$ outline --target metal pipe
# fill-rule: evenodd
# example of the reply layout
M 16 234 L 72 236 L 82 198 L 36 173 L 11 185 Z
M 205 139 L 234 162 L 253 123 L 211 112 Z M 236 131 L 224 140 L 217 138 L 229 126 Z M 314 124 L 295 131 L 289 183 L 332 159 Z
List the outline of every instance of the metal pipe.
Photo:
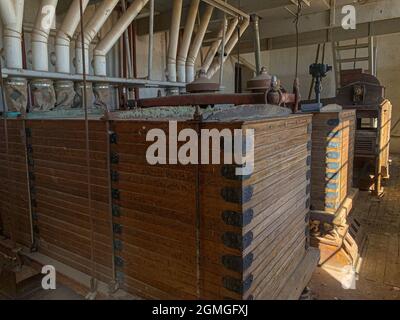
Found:
M 24 8 L 24 0 L 8 0 L 4 1 L 2 0 L 0 8 L 0 15 L 4 25 L 3 33 L 4 41 L 3 45 L 5 57 L 6 65 L 8 68 L 19 69 L 23 68 L 22 47 L 21 35 L 22 33 L 22 24 Z
M 239 34 L 235 32 L 228 42 L 225 48 L 226 53 L 224 57 L 224 63 L 232 51 L 239 40 L 239 39 L 243 34 L 248 27 L 250 22 L 250 20 L 248 19 L 244 19 L 240 26 Z M 207 77 L 210 78 L 219 70 L 220 66 L 219 59 L 214 59 L 214 60 L 207 72 Z
M 71 40 L 77 28 L 80 21 L 80 16 L 79 12 L 80 0 L 74 0 L 70 6 L 68 11 L 57 33 L 55 45 L 56 55 L 56 72 L 70 73 L 70 46 Z M 83 10 L 85 10 L 90 0 L 82 0 Z
M 210 21 L 214 8 L 208 4 L 204 13 L 198 30 L 192 44 L 187 58 L 186 67 L 186 82 L 189 83 L 195 80 L 195 63 L 198 55 Z
M 172 17 L 169 35 L 168 61 L 167 64 L 168 80 L 175 82 L 177 81 L 177 74 L 176 66 L 177 52 L 179 36 L 180 25 L 181 21 L 182 8 L 183 0 L 174 0 L 173 2 Z
M 129 7 L 127 10 L 114 26 L 100 42 L 96 47 L 94 51 L 94 67 L 95 75 L 100 76 L 107 76 L 106 67 L 106 56 L 107 54 L 136 17 L 148 2 L 150 0 L 135 0 Z
M 224 13 L 224 23 L 222 40 L 221 44 L 220 57 L 220 69 L 219 82 L 220 90 L 222 89 L 223 77 L 223 71 L 225 51 L 226 40 L 226 36 L 227 22 L 226 13 Z
M 129 40 L 129 35 L 128 30 L 127 28 L 124 32 L 124 40 L 126 49 L 127 63 L 127 77 L 132 79 L 133 75 L 132 63 L 131 50 Z M 123 13 L 125 13 L 127 8 L 126 6 L 126 2 L 125 0 L 121 0 L 122 2 L 122 7 Z
M 190 44 L 192 37 L 198 11 L 200 2 L 200 0 L 192 0 L 191 4 L 187 18 L 182 41 L 179 51 L 177 59 L 177 77 L 179 82 L 186 82 L 186 63 L 189 50 Z
M 9 69 L 19 70 L 23 68 L 22 34 L 22 28 L 24 9 L 24 0 L 1 1 L 0 14 L 2 20 L 4 24 L 3 33 L 3 37 L 4 41 L 3 46 L 6 65 Z M 19 112 L 23 114 L 26 112 L 28 94 L 27 91 L 27 83 L 25 79 L 17 78 L 6 79 L 4 83 L 3 92 L 5 96 L 8 111 Z
M 4 25 L 13 25 L 17 23 L 17 18 L 13 0 L 3 0 L 1 1 L 0 2 L 0 14 Z
M 152 78 L 152 69 L 153 57 L 154 37 L 154 0 L 150 0 L 150 4 L 149 29 L 149 38 L 148 57 L 148 79 L 151 80 Z
M 259 22 L 259 16 L 255 14 L 251 14 L 251 21 L 253 26 L 254 34 L 254 40 L 255 46 L 254 51 L 255 49 L 255 55 L 256 71 L 257 75 L 260 74 L 261 70 L 261 48 L 260 41 Z
M 124 85 L 130 87 L 151 87 L 155 88 L 158 87 L 162 88 L 175 87 L 181 87 L 183 88 L 187 85 L 184 83 L 153 80 L 141 79 L 131 79 L 112 77 L 107 77 L 86 75 L 87 82 L 94 82 L 116 84 Z M 29 70 L 21 69 L 13 69 L 3 68 L 3 75 L 5 78 L 10 77 L 17 77 L 27 79 L 38 79 L 67 80 L 78 82 L 83 81 L 83 74 L 67 74 L 52 72 L 46 72 Z
M 42 0 L 37 13 L 36 20 L 34 28 L 32 32 L 32 65 L 34 70 L 39 71 L 48 71 L 49 66 L 48 63 L 48 40 L 51 27 L 54 21 L 56 8 L 59 0 Z
M 83 49 L 82 46 L 82 42 L 77 40 L 76 45 L 76 69 L 78 74 L 83 74 L 83 64 L 82 57 L 84 56 L 86 60 L 85 62 L 87 74 L 90 65 L 89 60 L 89 46 L 92 41 L 106 21 L 111 14 L 116 5 L 118 4 L 119 0 L 104 0 L 101 4 L 87 24 L 84 30 L 83 39 L 84 37 L 83 45 Z M 82 56 L 82 49 L 85 50 L 85 54 Z
M 225 25 L 223 22 L 220 30 L 218 35 L 218 39 L 215 41 L 213 43 L 210 47 L 206 57 L 203 63 L 202 68 L 203 70 L 207 71 L 211 65 L 219 48 L 220 48 L 224 31 L 224 27 Z M 226 39 L 230 39 L 232 35 L 236 28 L 239 21 L 237 17 L 231 20 L 231 21 L 226 32 Z

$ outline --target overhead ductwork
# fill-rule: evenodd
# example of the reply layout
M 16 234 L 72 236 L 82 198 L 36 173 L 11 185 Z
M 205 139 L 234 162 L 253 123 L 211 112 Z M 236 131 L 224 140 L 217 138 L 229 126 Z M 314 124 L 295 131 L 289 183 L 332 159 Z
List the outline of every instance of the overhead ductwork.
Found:
M 149 0 L 135 0 L 127 9 L 125 13 L 121 17 L 113 27 L 100 42 L 96 47 L 94 51 L 94 69 L 95 75 L 100 76 L 107 76 L 106 67 L 106 55 L 112 48 L 125 31 L 137 16 L 147 4 Z
M 57 33 L 55 46 L 56 48 L 56 71 L 62 73 L 70 73 L 70 44 L 73 37 L 80 21 L 80 0 L 74 0 L 71 5 Z M 83 10 L 85 10 L 90 0 L 82 0 Z
M 186 82 L 189 83 L 193 82 L 195 78 L 195 63 L 197 58 L 208 27 L 214 8 L 213 6 L 207 5 L 199 26 L 198 30 L 191 46 L 188 56 L 186 64 Z
M 23 67 L 21 33 L 22 35 L 22 26 L 24 7 L 24 0 L 0 0 L 0 13 L 4 26 L 3 32 L 4 40 L 4 50 L 6 66 L 11 69 L 22 69 Z M 8 111 L 25 113 L 27 105 L 27 82 L 25 79 L 17 78 L 10 78 L 5 80 L 5 94 Z
M 168 61 L 167 64 L 168 80 L 172 82 L 177 82 L 177 75 L 176 64 L 179 35 L 181 19 L 183 0 L 174 0 L 173 5 L 171 21 L 171 25 L 169 35 Z
M 112 48 L 128 27 L 147 4 L 149 0 L 135 0 L 117 22 L 114 26 L 100 42 L 96 47 L 94 51 L 94 71 L 96 76 L 107 76 L 106 55 Z M 94 86 L 95 102 L 95 106 L 102 109 L 106 109 L 110 99 L 109 93 L 109 89 L 107 85 L 102 84 Z
M 56 52 L 56 71 L 62 73 L 70 74 L 71 70 L 70 65 L 70 44 L 80 21 L 80 0 L 73 0 L 57 33 L 55 46 Z M 59 81 L 55 84 L 56 100 L 56 109 L 70 109 L 73 105 L 75 96 L 74 83 L 71 81 Z M 90 0 L 82 0 L 83 10 L 85 10 Z
M 76 42 L 76 70 L 78 74 L 83 74 L 82 48 L 83 49 L 85 50 L 85 70 L 88 75 L 89 71 L 90 62 L 89 53 L 89 47 L 94 38 L 98 33 L 111 14 L 116 5 L 118 4 L 119 0 L 104 0 L 101 4 L 96 10 L 94 14 L 90 20 L 85 27 L 84 36 L 83 34 L 84 42 L 84 49 L 80 40 Z
M 41 0 L 36 19 L 34 28 L 32 32 L 32 62 L 33 70 L 38 71 L 49 71 L 49 63 L 48 59 L 49 55 L 48 50 L 48 41 L 50 30 L 54 21 L 56 8 L 57 6 L 58 0 Z M 31 86 L 33 98 L 33 111 L 48 111 L 54 108 L 56 101 L 55 93 L 53 85 L 53 81 L 46 79 L 39 79 L 31 82 Z
M 204 61 L 201 69 L 207 71 L 211 65 L 221 45 L 224 31 L 225 25 L 226 24 L 222 23 L 222 26 L 218 34 L 218 39 L 213 42 L 209 49 L 206 57 Z M 229 23 L 228 27 L 226 31 L 225 38 L 229 40 L 231 37 L 234 31 L 235 31 L 239 21 L 238 18 L 233 18 Z
M 89 21 L 85 27 L 85 30 L 83 36 L 84 41 L 83 46 L 81 41 L 76 41 L 76 55 L 75 59 L 76 65 L 76 71 L 79 75 L 84 73 L 84 64 L 85 66 L 85 73 L 89 74 L 90 65 L 89 48 L 91 43 L 109 17 L 112 13 L 119 0 L 104 0 L 96 10 L 94 14 Z M 76 92 L 74 107 L 82 107 L 82 102 L 83 90 L 86 90 L 87 105 L 91 107 L 93 99 L 93 92 L 91 83 L 87 83 L 85 89 L 83 83 L 78 83 L 75 88 Z M 82 50 L 84 50 L 85 62 L 83 61 L 83 57 Z
M 224 51 L 225 53 L 223 58 L 223 63 L 225 62 L 236 45 L 241 37 L 248 27 L 250 23 L 250 19 L 248 18 L 244 18 L 239 28 L 239 33 L 235 32 L 227 43 Z M 208 78 L 212 78 L 216 72 L 220 69 L 221 64 L 219 59 L 218 58 L 214 58 L 214 60 L 207 72 L 207 76 Z
M 192 0 L 185 26 L 182 42 L 180 46 L 179 51 L 177 58 L 177 80 L 180 82 L 186 82 L 186 63 L 190 45 L 197 16 L 200 2 L 200 0 Z

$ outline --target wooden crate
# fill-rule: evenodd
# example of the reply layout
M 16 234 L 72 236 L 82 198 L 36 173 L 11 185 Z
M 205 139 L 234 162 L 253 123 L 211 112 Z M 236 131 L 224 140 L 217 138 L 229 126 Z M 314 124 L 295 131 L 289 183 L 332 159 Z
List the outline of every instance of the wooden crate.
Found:
M 18 222 L 22 225 L 31 221 L 34 228 L 26 230 L 26 237 L 31 237 L 39 252 L 107 283 L 117 280 L 122 288 L 143 298 L 164 299 L 271 299 L 281 297 L 286 283 L 298 265 L 304 260 L 308 245 L 308 214 L 310 202 L 311 115 L 296 115 L 290 117 L 248 121 L 220 122 L 178 122 L 178 128 L 209 129 L 255 129 L 255 168 L 253 173 L 240 179 L 233 174 L 236 167 L 232 165 L 149 165 L 145 157 L 150 142 L 146 142 L 146 133 L 153 128 L 167 129 L 169 121 L 117 120 L 103 121 L 99 119 L 90 121 L 90 168 L 86 167 L 85 122 L 81 119 L 59 120 L 21 120 L 9 121 L 11 127 L 25 127 L 18 139 L 24 139 L 19 151 L 26 156 L 27 164 L 21 169 L 27 186 L 25 197 L 34 199 L 24 216 L 18 216 Z M 4 203 L 7 198 L 20 195 L 15 187 L 4 194 L 1 210 L 5 236 L 9 236 L 7 221 L 13 214 Z M 3 147 L 0 143 L 1 168 L 9 168 Z M 1 176 L 3 192 L 10 178 L 4 171 Z M 89 211 L 88 172 L 90 172 L 91 203 Z M 23 240 L 17 239 L 22 245 L 29 245 Z
M 339 112 L 331 112 L 313 113 L 312 129 L 312 153 L 311 176 L 311 209 L 317 211 L 322 211 L 334 214 L 340 207 L 347 196 L 352 186 L 353 167 L 355 136 L 355 110 L 347 110 Z
M 162 165 L 150 166 L 145 159 L 145 151 L 150 144 L 144 140 L 149 129 L 169 127 L 167 122 L 137 121 L 113 121 L 111 127 L 116 143 L 111 146 L 113 161 L 111 168 L 114 176 L 119 178 L 113 181 L 113 207 L 117 215 L 114 219 L 119 233 L 115 236 L 119 246 L 116 252 L 118 264 L 117 271 L 125 289 L 135 294 L 150 298 L 197 299 L 266 299 L 276 297 L 282 289 L 286 281 L 306 254 L 307 238 L 306 234 L 309 203 L 309 168 L 310 116 L 295 116 L 287 118 L 249 122 L 207 123 L 198 123 L 180 122 L 178 128 L 207 129 L 255 129 L 255 170 L 251 176 L 240 179 L 233 175 L 235 166 L 213 165 Z

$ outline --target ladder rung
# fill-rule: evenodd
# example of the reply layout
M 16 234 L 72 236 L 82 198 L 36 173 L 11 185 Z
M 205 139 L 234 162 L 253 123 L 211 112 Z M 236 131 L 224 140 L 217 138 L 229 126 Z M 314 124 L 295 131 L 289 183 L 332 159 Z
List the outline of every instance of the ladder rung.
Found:
M 340 63 L 347 63 L 356 62 L 369 61 L 369 57 L 363 57 L 361 58 L 357 58 L 341 59 L 337 61 Z
M 338 50 L 344 51 L 347 50 L 360 49 L 365 48 L 369 48 L 369 44 L 367 43 L 365 44 L 350 45 L 336 46 L 337 51 Z

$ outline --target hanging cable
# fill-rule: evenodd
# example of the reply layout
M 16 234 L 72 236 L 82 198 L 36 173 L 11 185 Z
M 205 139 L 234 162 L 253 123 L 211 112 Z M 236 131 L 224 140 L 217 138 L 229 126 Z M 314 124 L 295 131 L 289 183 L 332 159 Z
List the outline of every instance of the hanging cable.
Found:
M 3 116 L 4 130 L 5 148 L 5 152 L 7 160 L 7 165 L 9 168 L 10 161 L 9 157 L 8 124 L 7 119 L 8 115 L 8 111 L 6 103 L 5 94 L 4 92 L 5 90 L 3 75 L 2 69 L 3 70 L 1 58 L 0 56 L 0 75 L 1 95 L 3 107 Z M 14 233 L 14 222 L 13 215 L 11 215 L 10 218 L 11 222 L 10 231 L 10 238 L 14 249 L 16 246 L 16 241 Z M 9 170 L 7 170 L 7 181 L 9 178 Z
M 86 152 L 87 177 L 88 191 L 88 208 L 90 224 L 91 239 L 91 248 L 90 252 L 91 262 L 91 279 L 90 284 L 91 288 L 90 297 L 88 294 L 89 299 L 94 299 L 97 289 L 96 268 L 94 254 L 94 225 L 92 215 L 91 182 L 90 157 L 89 127 L 88 113 L 87 98 L 87 82 L 86 69 L 85 50 L 82 50 L 83 74 L 82 105 L 83 103 L 85 122 L 85 130 Z M 83 9 L 83 5 L 82 0 L 80 0 L 80 25 L 82 48 L 85 48 L 84 37 Z
M 296 62 L 295 79 L 299 78 L 298 77 L 299 58 L 299 25 L 301 14 L 302 9 L 302 5 L 301 0 L 297 0 L 297 10 L 295 19 L 293 23 L 295 23 L 296 33 Z

